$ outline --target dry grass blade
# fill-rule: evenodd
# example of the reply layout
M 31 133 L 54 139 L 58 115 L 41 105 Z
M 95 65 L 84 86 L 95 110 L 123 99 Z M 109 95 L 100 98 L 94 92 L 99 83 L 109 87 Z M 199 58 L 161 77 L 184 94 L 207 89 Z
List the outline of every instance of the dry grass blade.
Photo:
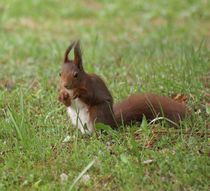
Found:
M 186 95 L 179 93 L 171 97 L 176 101 L 182 103 L 187 103 L 188 99 L 188 97 Z
M 95 163 L 95 159 L 91 161 L 84 169 L 75 179 L 70 187 L 69 191 L 71 191 L 75 185 L 82 177 L 93 165 Z
M 156 118 L 152 120 L 149 124 L 150 125 L 156 122 L 157 121 L 161 120 L 165 120 L 169 122 L 174 125 L 174 126 L 179 127 L 179 125 L 171 120 L 165 117 L 156 117 Z

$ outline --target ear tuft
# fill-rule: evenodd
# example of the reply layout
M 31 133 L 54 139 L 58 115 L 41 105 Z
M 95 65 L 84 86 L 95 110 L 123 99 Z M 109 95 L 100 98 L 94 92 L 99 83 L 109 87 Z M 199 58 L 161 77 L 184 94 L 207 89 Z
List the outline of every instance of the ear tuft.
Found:
M 64 63 L 70 62 L 69 61 L 69 60 L 68 56 L 71 50 L 75 45 L 75 41 L 73 42 L 72 42 L 68 48 L 66 50 L 64 56 Z
M 80 41 L 79 40 L 75 42 L 74 49 L 74 64 L 77 65 L 80 70 L 83 70 L 83 68 L 82 55 L 80 45 Z

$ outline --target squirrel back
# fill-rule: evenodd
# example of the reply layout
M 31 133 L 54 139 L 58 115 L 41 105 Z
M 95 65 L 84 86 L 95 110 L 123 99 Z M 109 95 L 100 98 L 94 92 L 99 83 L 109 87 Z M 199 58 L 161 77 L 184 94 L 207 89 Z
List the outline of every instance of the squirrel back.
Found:
M 113 109 L 113 99 L 111 94 L 104 82 L 100 77 L 95 74 L 87 74 L 85 82 L 85 87 L 86 91 L 83 90 L 81 93 L 79 89 L 75 91 L 78 91 L 78 96 L 81 101 L 85 103 L 88 107 L 89 116 L 92 123 L 103 123 L 112 127 L 115 128 L 117 127 L 115 120 Z
M 78 41 L 71 44 L 67 49 L 65 53 L 61 74 L 60 90 L 59 99 L 63 104 L 67 106 L 69 114 L 73 124 L 78 126 L 81 131 L 84 132 L 84 125 L 88 126 L 88 130 L 92 133 L 95 123 L 103 123 L 109 125 L 113 128 L 117 128 L 120 124 L 129 124 L 136 121 L 141 121 L 143 116 L 150 120 L 151 120 L 157 117 L 163 116 L 176 123 L 185 117 L 187 111 L 186 106 L 173 100 L 168 97 L 160 96 L 153 94 L 135 94 L 130 96 L 121 102 L 113 105 L 113 99 L 111 93 L 102 79 L 95 74 L 87 74 L 83 68 L 82 57 L 79 43 Z M 74 60 L 69 60 L 68 55 L 72 48 L 74 48 Z

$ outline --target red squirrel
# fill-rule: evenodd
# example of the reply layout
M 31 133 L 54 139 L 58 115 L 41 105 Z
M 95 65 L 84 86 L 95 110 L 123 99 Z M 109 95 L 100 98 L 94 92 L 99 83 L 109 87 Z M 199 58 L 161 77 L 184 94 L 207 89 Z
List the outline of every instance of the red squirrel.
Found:
M 151 93 L 143 94 L 138 93 L 130 96 L 126 99 L 119 103 L 113 105 L 113 99 L 111 94 L 103 80 L 98 75 L 86 73 L 83 67 L 83 63 L 79 40 L 71 44 L 67 49 L 64 56 L 64 60 L 60 75 L 60 86 L 59 101 L 63 103 L 67 107 L 67 111 L 71 119 L 72 124 L 80 129 L 81 133 L 91 133 L 95 130 L 93 126 L 97 123 L 102 123 L 110 126 L 114 129 L 118 128 L 122 124 L 130 124 L 133 122 L 141 121 L 144 115 L 149 120 L 155 119 L 157 117 L 163 116 L 171 121 L 178 123 L 185 117 L 187 110 L 186 106 L 183 104 L 175 101 L 168 97 L 156 95 Z M 74 49 L 74 59 L 70 60 L 68 56 L 72 49 Z

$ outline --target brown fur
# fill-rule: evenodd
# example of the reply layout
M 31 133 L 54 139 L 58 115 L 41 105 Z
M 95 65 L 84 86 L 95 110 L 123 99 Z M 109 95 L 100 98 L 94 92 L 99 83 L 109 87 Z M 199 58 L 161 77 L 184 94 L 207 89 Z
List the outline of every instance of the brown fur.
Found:
M 185 117 L 187 109 L 185 105 L 177 102 L 173 100 L 168 97 L 155 95 L 156 94 L 149 93 L 151 94 L 135 94 L 130 96 L 126 99 L 119 103 L 114 105 L 114 108 L 115 118 L 118 123 L 118 124 L 125 123 L 123 124 L 128 124 L 132 121 L 141 121 L 144 115 L 148 120 L 151 120 L 158 116 L 158 117 L 163 116 L 171 120 L 176 123 L 177 123 L 182 119 Z
M 126 99 L 119 103 L 113 106 L 113 99 L 111 94 L 104 82 L 100 77 L 94 74 L 87 74 L 83 68 L 82 57 L 80 49 L 79 42 L 73 42 L 68 48 L 65 53 L 64 58 L 64 63 L 62 67 L 60 87 L 61 89 L 60 93 L 59 100 L 67 106 L 70 106 L 71 102 L 71 99 L 79 98 L 80 100 L 88 106 L 88 111 L 91 119 L 93 123 L 103 123 L 109 125 L 114 128 L 123 123 L 128 124 L 135 121 L 141 121 L 143 116 L 150 120 L 151 120 L 158 116 L 163 116 L 177 123 L 185 117 L 187 111 L 186 106 L 171 99 L 167 97 L 155 95 L 156 94 L 135 94 L 130 96 Z M 68 54 L 74 46 L 74 60 L 69 60 Z M 67 95 L 65 89 L 73 90 L 73 96 Z
M 59 100 L 65 105 L 67 106 L 71 103 L 70 99 L 78 98 L 84 103 L 88 106 L 88 110 L 90 115 L 90 117 L 93 123 L 103 123 L 109 125 L 114 128 L 117 126 L 114 119 L 113 110 L 113 99 L 107 87 L 102 79 L 98 76 L 94 74 L 88 74 L 84 71 L 82 63 L 82 58 L 80 49 L 79 42 L 73 42 L 67 49 L 64 56 L 64 63 L 62 67 L 61 75 L 60 90 Z M 74 60 L 69 60 L 68 54 L 74 46 Z M 65 89 L 73 90 L 73 97 L 67 96 Z M 75 73 L 77 73 L 77 78 L 74 77 Z
M 113 113 L 113 99 L 110 92 L 101 78 L 94 74 L 90 75 L 86 73 L 85 78 L 85 79 L 82 84 L 82 87 L 74 89 L 75 93 L 80 100 L 88 106 L 91 120 L 95 123 L 103 123 L 109 125 L 114 128 L 117 126 L 115 122 L 114 116 Z

